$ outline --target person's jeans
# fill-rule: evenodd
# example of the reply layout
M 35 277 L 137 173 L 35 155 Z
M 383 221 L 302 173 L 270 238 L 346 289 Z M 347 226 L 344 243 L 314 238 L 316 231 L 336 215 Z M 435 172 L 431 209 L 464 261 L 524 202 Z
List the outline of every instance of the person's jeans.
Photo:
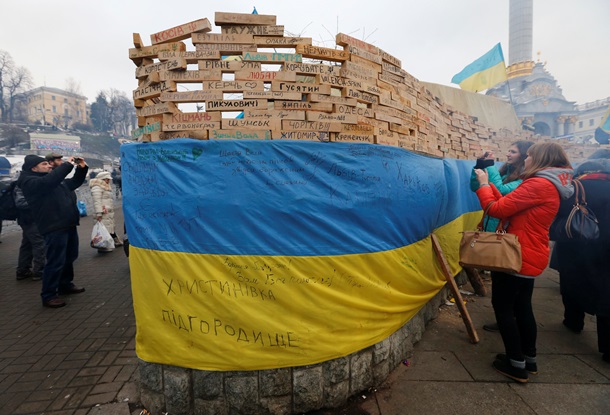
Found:
M 518 361 L 523 361 L 525 356 L 536 357 L 536 346 L 537 328 L 531 302 L 535 279 L 519 277 L 504 273 L 492 271 L 492 303 L 500 332 L 505 347 L 506 355 L 511 359 Z
M 22 239 L 19 251 L 17 270 L 17 274 L 22 274 L 27 272 L 31 269 L 32 273 L 36 275 L 42 274 L 45 264 L 45 240 L 39 232 L 35 223 L 25 225 L 21 224 L 22 232 Z
M 76 227 L 55 231 L 45 235 L 46 255 L 47 259 L 43 274 L 42 287 L 41 295 L 43 302 L 54 298 L 63 291 L 68 290 L 73 286 L 72 282 L 74 277 L 73 266 L 73 262 L 78 258 L 79 241 Z

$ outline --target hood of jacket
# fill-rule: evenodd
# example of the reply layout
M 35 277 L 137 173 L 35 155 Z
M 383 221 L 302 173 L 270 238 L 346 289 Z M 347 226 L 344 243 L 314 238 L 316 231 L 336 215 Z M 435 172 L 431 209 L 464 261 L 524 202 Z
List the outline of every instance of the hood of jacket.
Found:
M 103 179 L 94 178 L 89 180 L 89 187 L 92 188 L 96 186 L 99 186 L 107 190 L 110 190 L 110 185 L 103 180 Z
M 603 173 L 610 174 L 610 159 L 591 159 L 584 162 L 577 167 L 574 174 L 576 178 L 584 174 L 595 173 Z
M 561 199 L 569 199 L 574 193 L 574 188 L 572 184 L 572 178 L 575 171 L 571 168 L 548 168 L 539 171 L 533 176 L 544 178 L 550 181 L 557 189 Z

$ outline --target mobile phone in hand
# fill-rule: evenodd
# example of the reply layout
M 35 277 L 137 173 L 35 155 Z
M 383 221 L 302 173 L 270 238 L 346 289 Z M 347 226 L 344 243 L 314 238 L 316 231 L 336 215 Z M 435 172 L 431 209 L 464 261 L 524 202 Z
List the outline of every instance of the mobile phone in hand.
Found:
M 477 159 L 477 162 L 474 168 L 477 169 L 484 169 L 486 168 L 494 165 L 494 160 L 490 159 L 479 158 L 481 159 Z

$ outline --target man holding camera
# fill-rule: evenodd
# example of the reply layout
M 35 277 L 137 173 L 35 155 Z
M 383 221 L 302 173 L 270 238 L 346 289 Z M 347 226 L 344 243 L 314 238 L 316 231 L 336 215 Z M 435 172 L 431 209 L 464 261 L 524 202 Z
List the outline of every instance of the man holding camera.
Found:
M 57 308 L 67 305 L 58 295 L 76 294 L 84 292 L 84 288 L 76 287 L 73 283 L 74 274 L 73 269 L 73 262 L 78 258 L 78 247 L 79 243 L 77 229 L 80 217 L 76 202 L 76 195 L 74 190 L 82 185 L 86 177 L 88 167 L 83 158 L 75 157 L 69 157 L 67 161 L 53 168 L 47 159 L 34 155 L 26 155 L 24 161 L 22 171 L 17 182 L 23 193 L 31 209 L 40 233 L 44 236 L 46 251 L 46 263 L 42 278 L 43 282 L 41 296 L 44 307 Z M 65 178 L 76 167 L 74 175 L 70 180 Z

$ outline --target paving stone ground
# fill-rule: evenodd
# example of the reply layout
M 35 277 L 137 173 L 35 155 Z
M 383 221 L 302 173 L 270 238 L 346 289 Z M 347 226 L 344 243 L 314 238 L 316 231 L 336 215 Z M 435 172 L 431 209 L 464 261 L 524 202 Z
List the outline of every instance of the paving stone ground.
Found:
M 43 308 L 40 297 L 41 281 L 15 280 L 15 270 L 21 237 L 20 228 L 14 223 L 5 221 L 0 240 L 0 327 L 0 414 L 75 415 L 100 414 L 108 415 L 138 413 L 137 362 L 135 351 L 135 321 L 133 312 L 128 261 L 121 248 L 106 254 L 100 254 L 89 246 L 90 233 L 93 226 L 93 217 L 83 217 L 79 227 L 80 253 L 75 265 L 75 284 L 86 287 L 85 293 L 63 297 L 68 305 L 58 309 Z M 80 198 L 86 201 L 91 214 L 89 189 L 82 187 L 78 193 Z M 122 231 L 122 216 L 119 205 L 117 223 Z
M 82 219 L 80 228 L 80 256 L 75 265 L 77 285 L 86 287 L 85 293 L 65 297 L 68 306 L 58 309 L 42 308 L 40 297 L 40 282 L 15 280 L 15 269 L 21 233 L 14 223 L 6 222 L 0 238 L 0 388 L 0 415 L 136 415 L 140 413 L 134 319 L 128 262 L 120 248 L 109 254 L 99 254 L 88 246 L 93 220 L 91 216 Z M 430 323 L 420 342 L 416 344 L 409 365 L 396 368 L 384 384 L 353 399 L 343 408 L 316 412 L 320 414 L 367 415 L 446 414 L 529 414 L 610 415 L 610 364 L 603 362 L 598 352 L 594 317 L 588 316 L 584 332 L 577 336 L 562 327 L 562 309 L 557 272 L 548 269 L 536 282 L 533 302 L 539 328 L 538 347 L 539 372 L 525 385 L 516 384 L 494 371 L 490 365 L 496 353 L 503 352 L 499 335 L 481 330 L 483 324 L 494 321 L 489 297 L 466 296 L 469 311 L 478 331 L 480 343 L 471 345 L 456 306 L 442 306 L 438 318 Z M 80 197 L 89 204 L 88 189 L 78 191 Z M 119 209 L 116 222 L 122 226 L 122 215 Z

